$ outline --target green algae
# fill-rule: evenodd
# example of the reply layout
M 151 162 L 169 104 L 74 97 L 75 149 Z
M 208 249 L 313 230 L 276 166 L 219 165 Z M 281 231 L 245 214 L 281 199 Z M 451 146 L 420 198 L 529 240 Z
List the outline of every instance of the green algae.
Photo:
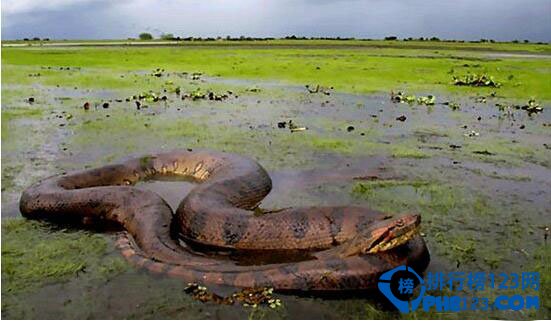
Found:
M 112 275 L 120 272 L 120 268 L 113 269 L 106 266 L 113 266 L 114 261 L 102 262 L 99 258 L 106 254 L 108 241 L 103 236 L 86 232 L 62 230 L 57 231 L 53 230 L 44 223 L 19 219 L 2 220 L 2 293 L 9 294 L 17 294 L 53 282 L 65 281 L 87 271 L 98 269 L 98 262 L 104 276 Z

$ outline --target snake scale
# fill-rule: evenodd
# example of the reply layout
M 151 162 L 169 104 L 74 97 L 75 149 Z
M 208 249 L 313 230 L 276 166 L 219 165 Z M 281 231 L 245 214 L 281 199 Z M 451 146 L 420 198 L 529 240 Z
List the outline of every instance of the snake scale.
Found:
M 136 266 L 191 282 L 244 287 L 268 286 L 281 290 L 345 290 L 374 288 L 380 274 L 404 263 L 422 271 L 428 266 L 429 255 L 423 239 L 416 233 L 392 240 L 392 232 L 403 226 L 404 220 L 389 219 L 387 214 L 362 207 L 349 206 L 288 208 L 255 216 L 255 208 L 271 190 L 272 182 L 264 168 L 251 158 L 211 150 L 184 150 L 150 155 L 103 167 L 73 172 L 44 179 L 25 190 L 20 198 L 20 210 L 24 217 L 31 219 L 46 219 L 55 221 L 88 220 L 119 225 L 125 232 L 118 235 L 117 244 L 124 257 Z M 164 175 L 185 177 L 198 183 L 182 201 L 175 213 L 158 194 L 132 186 L 139 181 Z M 273 251 L 304 251 L 315 254 L 305 260 L 254 265 L 245 265 L 235 260 L 217 257 L 198 251 L 197 246 L 249 253 L 269 253 Z M 362 250 L 343 255 L 331 253 L 341 247 L 362 246 L 364 239 L 370 239 L 371 246 L 388 249 L 371 253 Z M 415 218 L 418 225 L 418 216 L 408 216 Z

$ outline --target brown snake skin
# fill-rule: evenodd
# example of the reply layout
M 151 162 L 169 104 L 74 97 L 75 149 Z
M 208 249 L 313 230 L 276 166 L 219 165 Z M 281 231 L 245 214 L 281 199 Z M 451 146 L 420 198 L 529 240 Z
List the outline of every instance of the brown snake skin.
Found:
M 47 178 L 24 191 L 20 200 L 20 211 L 26 218 L 64 220 L 73 218 L 112 222 L 121 226 L 128 233 L 122 233 L 116 242 L 124 257 L 137 266 L 191 282 L 247 287 L 269 286 L 280 290 L 340 290 L 367 289 L 375 287 L 379 275 L 397 266 L 405 264 L 424 271 L 430 258 L 423 239 L 417 235 L 403 245 L 381 253 L 340 258 L 311 259 L 305 261 L 246 266 L 230 259 L 215 258 L 196 251 L 184 242 L 178 242 L 173 235 L 173 219 L 180 235 L 187 242 L 215 248 L 250 251 L 289 250 L 323 250 L 347 241 L 360 231 L 385 218 L 387 214 L 361 207 L 318 207 L 290 208 L 254 216 L 254 210 L 271 189 L 271 179 L 265 170 L 252 159 L 232 154 L 202 150 L 189 150 L 151 155 L 117 164 Z M 181 202 L 175 214 L 166 202 L 155 193 L 130 186 L 141 180 L 160 175 L 175 175 L 190 178 L 200 183 Z

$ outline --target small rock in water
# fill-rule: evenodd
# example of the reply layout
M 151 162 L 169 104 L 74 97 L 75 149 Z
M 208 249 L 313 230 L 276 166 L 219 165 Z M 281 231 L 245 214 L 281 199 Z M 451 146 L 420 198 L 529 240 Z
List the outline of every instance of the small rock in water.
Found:
M 33 103 L 35 101 L 34 97 L 29 97 L 28 100 L 29 103 Z
M 354 129 L 354 126 L 348 126 L 347 129 L 348 132 L 350 132 L 354 131 L 355 127 Z
M 102 106 L 104 108 L 109 108 L 109 103 L 105 102 L 104 102 Z
M 85 102 L 83 106 L 84 110 L 89 110 L 90 108 L 90 104 L 89 102 Z
M 402 115 L 398 117 L 397 116 L 396 120 L 403 122 L 408 118 L 404 115 Z

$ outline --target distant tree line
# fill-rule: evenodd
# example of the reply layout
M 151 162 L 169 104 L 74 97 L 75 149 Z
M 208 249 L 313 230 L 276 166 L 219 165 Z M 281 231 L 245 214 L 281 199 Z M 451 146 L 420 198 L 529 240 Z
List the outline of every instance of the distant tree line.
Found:
M 186 37 L 174 36 L 172 33 L 160 34 L 159 39 L 163 40 L 180 41 L 218 41 L 222 40 L 229 41 L 251 41 L 282 40 L 333 40 L 342 41 L 353 40 L 368 41 L 379 40 L 377 39 L 362 38 L 346 37 L 309 37 L 292 35 L 279 38 L 271 37 L 249 37 L 245 36 L 233 37 L 229 36 L 223 37 Z M 496 41 L 492 39 L 482 39 L 473 41 L 442 39 L 435 37 L 423 37 L 415 38 L 411 37 L 400 39 L 396 36 L 388 36 L 383 38 L 386 41 L 418 41 L 441 42 L 450 42 L 463 43 L 467 42 L 472 43 L 495 43 Z M 150 40 L 154 38 L 150 33 L 141 33 L 138 37 L 142 40 Z M 512 43 L 521 43 L 517 40 L 513 40 Z M 530 43 L 530 40 L 524 40 L 523 43 Z M 537 44 L 547 44 L 543 42 L 537 42 Z
M 23 38 L 23 41 L 50 41 L 50 39 L 48 38 L 42 38 L 42 39 L 38 37 L 34 37 L 32 38 Z
M 292 35 L 279 38 L 269 37 L 245 37 L 247 36 L 233 37 L 229 36 L 223 37 L 185 37 L 175 36 L 171 33 L 164 33 L 158 38 L 162 40 L 183 41 L 214 41 L 218 40 L 233 41 L 253 41 L 278 40 L 341 40 L 343 41 L 350 40 L 371 41 L 380 39 L 359 38 L 349 37 L 308 37 Z M 461 40 L 441 39 L 437 37 L 426 37 L 414 38 L 412 37 L 400 39 L 395 36 L 389 36 L 382 39 L 388 41 L 431 41 L 436 42 L 440 41 L 445 42 L 455 42 L 462 43 L 466 42 L 475 43 L 494 43 L 498 41 L 491 39 L 484 39 L 467 41 Z M 149 33 L 141 33 L 138 37 L 142 40 L 152 40 L 154 36 Z M 517 40 L 513 40 L 512 43 L 521 43 Z M 530 40 L 524 40 L 523 43 L 530 43 Z M 537 42 L 537 44 L 547 44 L 543 42 Z
M 253 41 L 282 40 L 331 40 L 344 41 L 351 40 L 368 41 L 379 40 L 377 39 L 346 37 L 309 37 L 292 35 L 279 38 L 271 37 L 248 37 L 244 36 L 234 37 L 229 36 L 223 37 L 185 37 L 175 36 L 171 33 L 165 33 L 160 35 L 159 39 L 163 40 L 178 41 L 218 41 L 222 40 L 229 41 Z M 411 37 L 400 39 L 396 36 L 391 36 L 384 37 L 384 41 L 417 41 L 442 42 L 463 43 L 467 42 L 472 43 L 496 43 L 497 41 L 490 39 L 482 39 L 473 41 L 442 39 L 435 37 L 423 37 L 415 38 Z M 144 32 L 138 35 L 139 40 L 153 40 L 154 36 L 150 33 Z M 50 38 L 44 38 L 35 37 L 31 38 L 23 38 L 23 41 L 50 41 Z M 512 40 L 511 43 L 532 43 L 528 40 Z M 544 42 L 536 42 L 536 44 L 549 44 Z M 128 38 L 128 40 L 134 40 L 134 38 Z

